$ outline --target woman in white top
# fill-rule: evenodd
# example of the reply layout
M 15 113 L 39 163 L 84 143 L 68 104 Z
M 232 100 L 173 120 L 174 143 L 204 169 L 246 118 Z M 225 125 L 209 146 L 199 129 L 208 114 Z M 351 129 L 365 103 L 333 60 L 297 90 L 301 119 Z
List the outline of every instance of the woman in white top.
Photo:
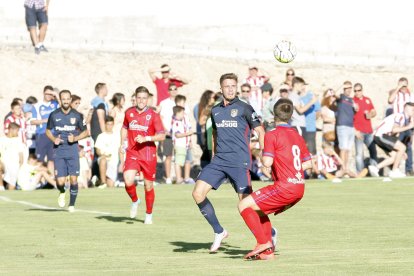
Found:
M 125 95 L 122 93 L 115 93 L 110 101 L 111 102 L 113 106 L 108 114 L 114 118 L 114 126 L 113 131 L 116 133 L 120 132 L 124 119 L 124 113 L 125 111 L 124 107 L 125 101 Z

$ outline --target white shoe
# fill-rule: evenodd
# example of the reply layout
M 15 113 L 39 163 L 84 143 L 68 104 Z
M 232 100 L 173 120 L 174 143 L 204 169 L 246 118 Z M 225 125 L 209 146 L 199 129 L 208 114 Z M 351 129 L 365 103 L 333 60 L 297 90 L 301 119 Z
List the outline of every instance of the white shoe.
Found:
M 5 191 L 5 187 L 4 186 L 0 186 L 0 191 Z
M 389 177 L 394 178 L 401 178 L 406 176 L 407 175 L 401 172 L 401 171 L 397 169 L 398 170 L 393 170 L 389 172 Z
M 74 206 L 69 206 L 68 209 L 69 212 L 71 213 L 75 212 L 75 210 Z
M 167 178 L 165 182 L 165 184 L 169 185 L 172 184 L 172 180 L 169 178 Z
M 130 218 L 134 219 L 135 217 L 136 219 L 138 207 L 140 203 L 140 199 L 139 198 L 136 202 L 132 202 L 130 210 Z
M 225 230 L 222 231 L 224 232 L 217 234 L 216 232 L 215 235 L 214 241 L 210 249 L 210 252 L 215 252 L 220 248 L 222 240 L 228 237 L 228 232 Z
M 153 223 L 152 220 L 152 214 L 146 214 L 146 215 L 145 219 L 144 224 L 152 224 Z
M 277 238 L 278 232 L 276 228 L 272 227 L 272 243 L 274 248 L 276 248 L 277 242 Z
M 379 170 L 376 166 L 370 165 L 368 167 L 369 172 L 372 177 L 379 177 Z
M 103 189 L 107 188 L 107 184 L 103 183 L 105 184 L 101 184 L 100 186 L 98 186 L 99 189 Z
M 339 178 L 334 177 L 336 178 L 332 179 L 332 183 L 340 183 L 343 181 Z
M 60 193 L 58 199 L 58 203 L 59 207 L 63 208 L 64 206 L 65 208 L 65 193 Z

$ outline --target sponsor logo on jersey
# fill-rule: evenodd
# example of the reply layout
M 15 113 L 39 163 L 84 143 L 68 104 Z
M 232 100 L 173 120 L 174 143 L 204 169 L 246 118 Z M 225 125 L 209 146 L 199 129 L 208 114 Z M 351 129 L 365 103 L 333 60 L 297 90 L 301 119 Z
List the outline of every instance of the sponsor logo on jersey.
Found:
M 231 117 L 236 117 L 238 114 L 238 109 L 231 109 Z
M 222 120 L 221 123 L 216 123 L 216 127 L 226 127 L 237 128 L 238 126 L 238 122 L 233 120 Z
M 302 174 L 299 172 L 298 172 L 295 174 L 296 178 L 289 178 L 286 180 L 290 183 L 295 184 L 304 184 L 304 179 L 302 178 Z
M 74 126 L 64 125 L 63 127 L 60 126 L 56 126 L 55 129 L 59 131 L 74 131 L 76 128 L 76 126 Z
M 76 118 L 70 118 L 70 122 L 71 124 L 75 124 L 76 122 Z
M 148 126 L 143 126 L 138 124 L 136 120 L 134 120 L 129 123 L 129 129 L 134 130 L 142 131 L 146 131 L 148 130 Z

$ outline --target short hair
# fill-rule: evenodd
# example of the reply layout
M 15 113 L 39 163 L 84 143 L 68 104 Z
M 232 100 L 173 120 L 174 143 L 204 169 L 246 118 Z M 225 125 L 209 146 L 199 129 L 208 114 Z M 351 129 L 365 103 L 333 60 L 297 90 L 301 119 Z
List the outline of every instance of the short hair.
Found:
M 240 88 L 242 89 L 243 87 L 247 87 L 250 91 L 251 89 L 251 85 L 247 83 L 245 83 L 241 85 Z
M 81 99 L 81 97 L 77 95 L 73 94 L 72 96 L 71 94 L 72 99 L 71 103 L 72 103 L 78 100 L 80 101 Z
M 16 124 L 18 123 L 12 122 L 11 122 L 8 127 L 9 131 L 11 129 L 20 129 L 20 125 Z
M 264 84 L 263 84 L 261 88 L 262 92 L 266 92 L 265 91 L 269 92 L 269 93 L 271 96 L 273 92 L 273 88 L 271 84 L 270 83 L 266 83 Z
M 26 103 L 29 104 L 36 104 L 38 102 L 37 98 L 33 96 L 29 96 L 28 98 L 27 96 Z
M 162 64 L 160 68 L 161 68 L 161 70 L 162 72 L 167 72 L 167 71 L 163 71 L 162 69 L 170 66 L 168 64 Z M 168 71 L 169 71 L 169 70 Z
M 109 115 L 110 116 L 106 116 L 105 121 L 105 123 L 110 122 L 114 122 L 114 117 L 113 117 Z
M 12 102 L 13 101 L 23 102 L 23 99 L 17 97 L 13 98 Z
M 405 77 L 401 77 L 398 82 L 404 82 L 402 81 L 408 82 L 408 79 Z
M 155 94 L 149 93 L 148 92 L 149 97 L 153 97 L 154 95 Z
M 135 92 L 135 96 L 139 93 L 147 93 L 149 95 L 150 92 L 149 91 L 145 86 L 140 86 L 136 88 Z
M 351 85 L 352 87 L 352 82 L 350 81 L 346 81 L 342 84 L 345 85 Z
M 43 90 L 43 93 L 47 91 L 45 90 L 49 90 L 54 91 L 54 88 L 50 85 L 46 85 Z
M 275 117 L 275 121 L 278 122 L 287 122 L 290 120 L 293 113 L 293 109 L 294 109 L 292 101 L 288 99 L 283 98 L 278 100 L 274 106 L 273 111 Z
M 281 88 L 279 91 L 279 93 L 288 93 L 289 92 L 288 89 L 284 88 Z
M 60 91 L 59 95 L 59 99 L 62 99 L 62 95 L 65 94 L 69 94 L 71 98 L 72 96 L 72 95 L 70 91 L 68 90 L 64 90 Z
M 404 107 L 407 106 L 414 107 L 414 102 L 409 102 L 405 103 Z
M 363 89 L 363 85 L 360 83 L 355 83 L 354 86 L 354 90 L 356 86 L 357 87 L 361 87 L 359 88 Z
M 176 104 L 181 101 L 186 101 L 186 97 L 184 95 L 180 95 L 180 94 L 176 96 L 174 100 L 175 100 L 175 104 Z
M 236 74 L 232 73 L 227 73 L 225 74 L 224 74 L 221 76 L 219 82 L 220 80 L 220 85 L 222 84 L 224 80 L 229 79 L 236 80 L 234 81 L 238 82 L 238 78 Z
M 292 80 L 292 86 L 293 86 L 298 83 L 305 84 L 305 82 L 303 78 L 295 76 Z
M 174 106 L 173 109 L 173 114 L 174 116 L 180 112 L 184 111 L 185 109 L 184 107 L 180 106 Z
M 97 83 L 95 86 L 95 91 L 97 95 L 101 89 L 105 86 L 106 86 L 106 83 Z
M 20 104 L 18 100 L 13 100 L 11 103 L 11 109 L 12 109 L 16 106 L 20 106 Z
M 173 87 L 177 87 L 176 83 L 172 82 L 171 81 L 168 87 L 168 90 L 172 89 L 170 88 Z

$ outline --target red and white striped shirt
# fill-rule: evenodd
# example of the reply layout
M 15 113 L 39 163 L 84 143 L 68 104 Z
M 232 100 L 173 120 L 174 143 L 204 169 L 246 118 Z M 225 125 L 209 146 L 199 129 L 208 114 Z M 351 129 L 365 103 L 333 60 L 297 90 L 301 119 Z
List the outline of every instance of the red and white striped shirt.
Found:
M 409 92 L 407 89 L 407 92 L 399 91 L 398 92 L 394 100 L 393 105 L 393 113 L 402 113 L 404 110 L 404 105 L 408 102 L 412 102 L 410 90 Z
M 186 148 L 186 149 L 190 148 L 191 140 L 191 136 L 189 136 L 178 138 L 174 135 L 177 133 L 185 133 L 190 131 L 191 129 L 191 125 L 188 117 L 184 116 L 183 120 L 178 120 L 174 118 L 173 117 L 171 132 L 173 141 L 175 146 L 177 147 Z
M 245 79 L 244 83 L 248 83 L 251 87 L 251 91 L 249 99 L 249 103 L 258 114 L 261 115 L 261 111 L 263 107 L 263 101 L 261 87 L 264 85 L 266 78 L 265 76 L 250 77 L 250 76 Z
M 404 115 L 404 113 L 399 113 L 395 114 L 395 113 L 386 117 L 376 129 L 374 135 L 379 137 L 385 134 L 390 135 L 392 135 L 392 130 L 395 125 L 397 125 L 401 127 L 405 125 L 406 123 L 406 119 Z
M 332 156 L 330 156 L 322 152 L 323 153 L 318 153 L 317 158 L 318 169 L 319 171 L 324 170 L 329 173 L 337 171 L 338 169 L 339 162 Z
M 15 123 L 19 125 L 20 127 L 18 135 L 18 137 L 20 137 L 22 142 L 25 144 L 27 139 L 26 136 L 26 129 L 27 127 L 25 119 L 22 117 L 16 117 L 12 114 L 5 119 L 4 124 L 4 133 L 7 134 L 8 132 L 8 128 L 11 123 Z

